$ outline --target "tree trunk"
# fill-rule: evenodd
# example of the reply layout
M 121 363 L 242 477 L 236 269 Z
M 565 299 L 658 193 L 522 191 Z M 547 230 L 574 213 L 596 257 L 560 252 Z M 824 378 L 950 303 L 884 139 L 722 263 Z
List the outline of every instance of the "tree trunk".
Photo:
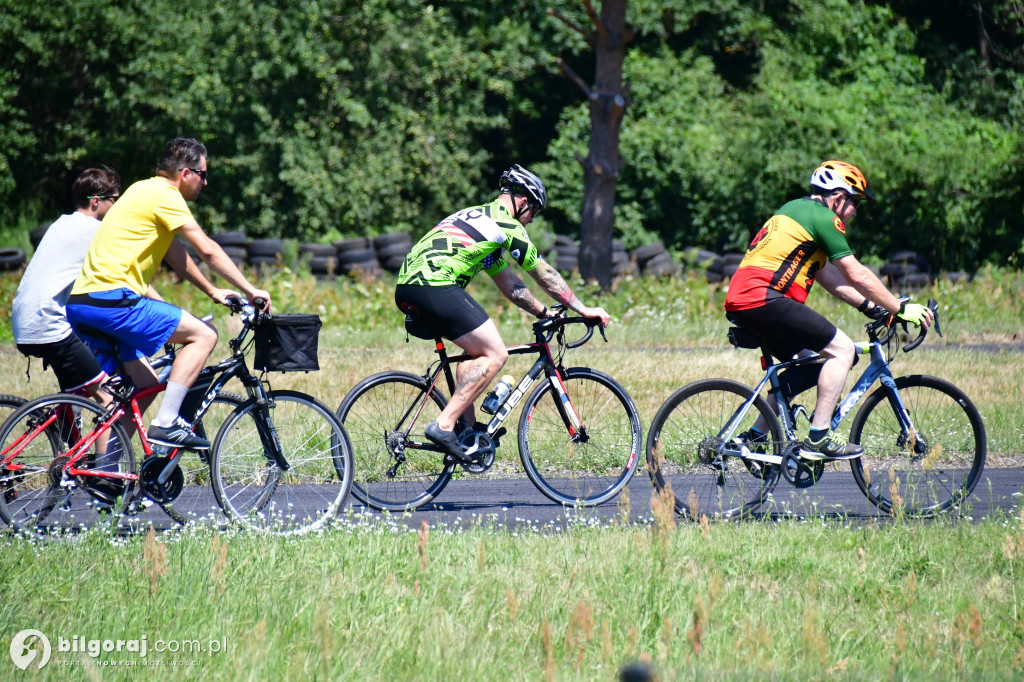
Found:
M 593 27 L 591 32 L 549 7 L 548 12 L 585 37 L 596 53 L 595 84 L 589 87 L 562 59 L 558 60 L 560 67 L 584 92 L 589 100 L 591 127 L 588 157 L 577 157 L 584 170 L 584 192 L 579 259 L 580 270 L 585 279 L 597 281 L 604 290 L 609 289 L 612 281 L 612 241 L 616 187 L 620 164 L 619 142 L 622 119 L 629 102 L 628 85 L 623 83 L 622 76 L 626 48 L 636 34 L 636 29 L 626 29 L 626 0 L 604 0 L 599 17 L 590 0 L 582 0 Z
M 627 89 L 624 85 L 622 75 L 626 48 L 634 33 L 626 29 L 626 12 L 627 0 L 605 0 L 601 5 L 600 18 L 596 21 L 593 44 L 596 54 L 596 78 L 589 95 L 591 129 L 588 156 L 580 161 L 584 171 L 585 188 L 582 211 L 581 244 L 579 255 L 580 272 L 586 280 L 596 280 L 604 291 L 609 289 L 612 281 L 612 243 L 617 179 L 621 161 L 619 146 L 622 119 L 629 102 Z

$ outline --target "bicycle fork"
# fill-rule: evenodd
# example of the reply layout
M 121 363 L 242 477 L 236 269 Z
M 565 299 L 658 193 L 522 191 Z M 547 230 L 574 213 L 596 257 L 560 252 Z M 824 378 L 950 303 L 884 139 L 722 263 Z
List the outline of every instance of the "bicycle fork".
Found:
M 556 408 L 560 415 L 572 442 L 579 443 L 588 441 L 586 429 L 573 405 L 564 385 L 562 378 L 557 368 L 542 360 L 538 360 L 517 387 L 514 393 L 510 395 L 496 416 L 501 415 L 502 420 L 521 399 L 528 388 L 540 378 L 541 374 L 546 373 L 546 377 L 551 387 Z M 489 429 L 495 426 L 495 420 L 492 420 Z M 509 410 L 504 410 L 507 405 Z

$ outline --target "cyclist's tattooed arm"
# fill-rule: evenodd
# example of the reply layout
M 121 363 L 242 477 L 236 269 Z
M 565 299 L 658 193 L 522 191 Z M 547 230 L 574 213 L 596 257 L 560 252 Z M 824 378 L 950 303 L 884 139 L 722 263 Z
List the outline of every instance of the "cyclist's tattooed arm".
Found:
M 602 325 L 607 326 L 610 322 L 610 316 L 603 308 L 585 306 L 572 291 L 561 275 L 552 266 L 541 260 L 537 266 L 530 274 L 552 298 L 585 317 L 596 318 L 600 319 Z
M 541 287 L 555 300 L 565 305 L 576 312 L 581 312 L 584 307 L 560 274 L 551 266 L 542 260 L 531 274 Z
M 534 315 L 541 313 L 545 307 L 543 303 L 536 298 L 523 281 L 510 268 L 506 268 L 492 277 L 495 283 L 506 298 L 522 309 Z

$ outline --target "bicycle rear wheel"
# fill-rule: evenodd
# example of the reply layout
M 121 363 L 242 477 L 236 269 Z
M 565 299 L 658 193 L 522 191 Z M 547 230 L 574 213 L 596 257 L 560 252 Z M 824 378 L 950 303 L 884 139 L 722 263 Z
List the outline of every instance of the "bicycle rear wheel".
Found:
M 424 378 L 410 373 L 392 371 L 376 374 L 361 381 L 345 396 L 336 413 L 352 439 L 356 465 L 353 495 L 366 505 L 377 510 L 398 512 L 417 508 L 431 501 L 449 482 L 454 468 L 454 464 L 445 464 L 444 457 L 425 437 L 423 429 L 439 415 L 448 402 L 437 389 L 430 392 L 430 400 L 423 400 L 431 386 Z M 428 444 L 432 449 L 419 449 L 418 444 Z
M 337 515 L 351 489 L 354 465 L 351 446 L 345 430 L 331 410 L 307 394 L 286 390 L 269 391 L 265 408 L 253 397 L 237 408 L 222 425 L 211 450 L 212 483 L 217 501 L 232 520 L 249 529 L 280 534 L 299 534 L 320 528 Z M 282 470 L 273 453 L 275 436 L 288 468 Z
M 225 520 L 220 506 L 217 502 L 212 489 L 209 451 L 200 451 L 196 453 L 181 453 L 179 465 L 183 472 L 184 484 L 181 492 L 173 502 L 161 505 L 166 512 L 176 523 L 183 524 L 203 521 L 220 523 Z M 229 392 L 220 392 L 214 399 L 201 419 L 194 424 L 194 430 L 197 435 L 212 442 L 222 425 L 233 411 L 244 403 L 246 399 L 239 395 Z
M 659 409 L 651 425 L 646 446 L 648 468 L 654 486 L 659 492 L 672 491 L 676 512 L 695 522 L 703 515 L 713 519 L 737 518 L 750 514 L 764 503 L 777 483 L 781 472 L 781 466 L 742 458 L 740 446 L 732 447 L 722 442 L 721 433 L 738 410 L 753 394 L 751 389 L 740 383 L 723 379 L 710 379 L 692 383 L 677 391 Z M 781 428 L 776 417 L 763 399 L 758 396 L 736 428 L 733 437 L 751 428 L 758 416 L 762 416 L 768 425 L 768 440 L 757 450 L 781 456 L 785 447 Z
M 936 377 L 915 375 L 896 378 L 896 386 L 916 433 L 903 432 L 888 389 L 882 387 L 870 394 L 851 424 L 850 441 L 865 446 L 863 457 L 850 461 L 854 478 L 869 500 L 885 513 L 901 512 L 910 516 L 928 517 L 959 505 L 969 496 L 980 479 L 987 455 L 987 438 L 982 418 L 969 398 L 954 385 Z
M 594 506 L 607 501 L 619 493 L 635 473 L 642 441 L 642 432 L 638 412 L 628 393 L 610 376 L 590 368 L 576 367 L 565 370 L 562 383 L 570 404 L 565 405 L 546 377 L 525 401 L 519 423 L 518 438 L 521 459 L 528 477 L 545 496 L 564 505 Z M 565 410 L 574 410 L 579 419 L 580 430 L 575 432 Z
M 23 397 L 6 394 L 0 394 L 0 424 L 3 424 L 10 415 L 16 410 L 29 401 Z
M 0 515 L 15 531 L 41 538 L 53 538 L 75 533 L 99 521 L 103 513 L 119 519 L 134 497 L 136 479 L 124 477 L 136 474 L 135 461 L 128 435 L 120 424 L 114 422 L 106 432 L 106 453 L 97 455 L 95 443 L 87 455 L 75 462 L 76 468 L 89 469 L 118 475 L 112 478 L 91 475 L 69 476 L 66 471 L 69 463 L 68 451 L 93 429 L 104 413 L 103 408 L 92 400 L 69 394 L 55 394 L 29 401 L 13 412 L 0 429 Z

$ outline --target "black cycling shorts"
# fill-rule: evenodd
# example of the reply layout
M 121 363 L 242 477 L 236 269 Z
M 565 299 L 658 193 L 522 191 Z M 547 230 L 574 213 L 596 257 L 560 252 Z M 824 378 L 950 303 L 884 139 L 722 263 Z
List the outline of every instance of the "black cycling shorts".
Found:
M 401 312 L 419 317 L 435 334 L 453 341 L 476 329 L 489 320 L 489 316 L 477 302 L 463 289 L 457 285 L 431 286 L 405 284 L 396 286 L 395 301 Z
M 61 391 L 69 392 L 99 383 L 106 379 L 107 375 L 101 368 L 97 359 L 89 348 L 74 332 L 60 341 L 43 344 L 17 344 L 18 351 L 27 356 L 41 358 L 45 369 L 51 367 L 58 380 Z
M 728 312 L 727 317 L 739 325 L 755 333 L 764 343 L 771 355 L 782 360 L 789 360 L 798 352 L 805 349 L 820 352 L 834 339 L 837 329 L 829 320 L 807 306 L 787 297 L 780 297 L 771 300 L 759 307 L 752 309 Z

